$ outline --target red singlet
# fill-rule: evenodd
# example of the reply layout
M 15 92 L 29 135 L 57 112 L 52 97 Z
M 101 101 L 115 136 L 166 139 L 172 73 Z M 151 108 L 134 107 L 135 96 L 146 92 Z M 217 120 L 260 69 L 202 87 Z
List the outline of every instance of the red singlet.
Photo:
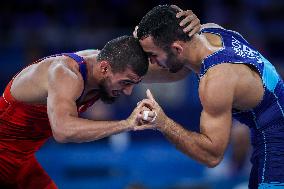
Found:
M 52 133 L 48 118 L 46 105 L 32 105 L 17 101 L 11 94 L 10 91 L 13 79 L 7 86 L 3 94 L 0 98 L 0 188 L 31 189 L 50 189 L 57 188 L 55 184 L 39 164 L 35 157 L 35 153 L 46 141 L 52 134 Z M 91 106 L 100 97 L 98 96 L 86 103 L 86 105 L 78 108 L 79 112 L 86 110 L 86 106 Z

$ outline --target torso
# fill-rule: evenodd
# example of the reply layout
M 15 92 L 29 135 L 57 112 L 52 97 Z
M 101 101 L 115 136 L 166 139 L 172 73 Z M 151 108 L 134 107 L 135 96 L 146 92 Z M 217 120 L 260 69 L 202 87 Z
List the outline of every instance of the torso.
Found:
M 85 90 L 82 95 L 80 99 L 80 100 L 77 101 L 77 105 L 79 105 L 79 106 L 84 104 L 88 101 L 99 95 L 99 93 L 97 89 L 85 89 Z
M 232 117 L 250 127 L 250 140 L 253 147 L 251 162 L 253 166 L 250 177 L 250 188 L 275 187 L 280 186 L 284 181 L 282 158 L 284 154 L 283 146 L 284 130 L 284 83 L 274 66 L 253 47 L 239 34 L 233 31 L 217 29 L 210 29 L 203 32 L 211 32 L 211 37 L 214 33 L 219 34 L 209 39 L 214 38 L 213 44 L 220 44 L 220 39 L 219 35 L 222 36 L 221 44 L 225 47 L 216 52 L 211 56 L 206 58 L 203 62 L 199 76 L 200 78 L 200 88 L 205 88 L 206 81 L 211 74 L 222 73 L 221 70 L 227 73 L 226 68 L 231 70 L 224 78 L 229 80 L 229 84 L 232 77 L 237 81 L 231 86 L 234 86 L 234 99 L 233 104 Z
M 207 73 L 204 75 L 200 81 L 200 88 L 204 87 L 205 81 L 210 72 L 218 72 L 223 70 L 221 69 L 229 69 L 233 70 L 234 74 L 236 74 L 238 79 L 238 83 L 235 89 L 233 107 L 234 109 L 243 110 L 247 110 L 253 108 L 261 102 L 264 92 L 262 81 L 257 71 L 251 67 L 244 64 L 221 64 L 209 69 Z M 210 44 L 218 49 L 222 48 L 222 41 L 219 35 L 208 33 L 203 33 L 207 40 Z
M 14 79 L 11 88 L 11 93 L 14 98 L 19 101 L 29 104 L 39 104 L 46 105 L 47 101 L 48 92 L 48 70 L 51 64 L 56 64 L 64 62 L 69 67 L 73 70 L 76 70 L 77 73 L 80 74 L 78 65 L 75 61 L 68 57 L 64 56 L 57 56 L 55 57 L 51 57 L 44 59 L 37 63 L 31 65 L 22 70 Z M 98 93 L 94 93 L 94 90 L 85 90 L 82 97 L 78 103 L 78 105 L 82 105 L 85 102 L 93 98 Z M 82 79 L 82 86 L 84 83 Z
M 61 60 L 64 58 L 61 56 L 59 57 L 53 57 L 45 59 L 38 63 L 29 66 L 23 70 L 14 78 L 13 83 L 11 87 L 11 93 L 12 95 L 16 100 L 30 104 L 46 104 L 47 97 L 48 79 L 48 70 L 50 65 L 54 62 L 54 63 L 58 61 L 56 60 Z M 68 59 L 65 56 L 64 59 Z
M 48 70 L 51 65 L 58 64 L 63 62 L 67 64 L 70 69 L 76 73 L 76 75 L 81 76 L 79 69 L 78 63 L 67 56 L 60 55 L 55 57 L 48 57 L 39 61 L 34 64 L 29 66 L 21 71 L 7 86 L 4 92 L 0 98 L 0 148 L 2 156 L 10 158 L 14 157 L 18 160 L 17 164 L 21 165 L 41 147 L 48 138 L 52 136 L 52 131 L 50 125 L 46 106 L 48 86 Z M 88 90 L 84 90 L 85 92 L 77 103 L 77 112 L 83 112 L 90 106 L 99 98 L 99 95 L 93 94 Z M 84 88 L 84 82 L 82 77 L 82 82 L 82 92 Z
M 215 76 L 219 74 L 222 78 L 219 82 L 223 79 L 229 87 L 230 91 L 233 96 L 232 103 L 232 114 L 233 118 L 247 125 L 254 131 L 258 132 L 262 130 L 283 125 L 284 121 L 284 114 L 283 110 L 284 106 L 284 89 L 283 81 L 272 64 L 263 56 L 237 32 L 220 28 L 206 28 L 201 31 L 202 35 L 209 36 L 207 40 L 212 47 L 216 47 L 217 51 L 208 51 L 205 56 L 200 66 L 200 70 L 198 75 L 200 80 L 200 92 L 204 88 L 208 88 L 206 85 L 206 81 L 211 78 L 215 79 L 211 75 Z M 225 89 L 216 89 L 219 90 L 227 90 Z M 211 83 L 214 83 L 213 79 Z

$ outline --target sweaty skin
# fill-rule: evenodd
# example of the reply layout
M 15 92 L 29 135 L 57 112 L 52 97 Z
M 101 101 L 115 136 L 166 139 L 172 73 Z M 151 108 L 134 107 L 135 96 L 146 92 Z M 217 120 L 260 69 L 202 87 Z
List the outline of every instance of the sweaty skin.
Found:
M 87 119 L 83 119 L 78 117 L 77 105 L 79 105 L 98 94 L 97 77 L 93 77 L 94 75 L 99 76 L 101 73 L 100 64 L 92 64 L 91 62 L 96 60 L 97 51 L 90 51 L 79 52 L 78 55 L 83 56 L 87 64 L 88 76 L 87 83 L 85 87 L 85 93 L 81 102 L 76 102 L 83 90 L 83 79 L 80 73 L 78 64 L 72 59 L 66 56 L 50 57 L 28 67 L 18 74 L 13 81 L 11 89 L 11 93 L 16 100 L 31 104 L 36 104 L 47 105 L 47 111 L 54 138 L 59 142 L 85 142 L 99 139 L 119 132 L 133 130 L 136 120 L 135 115 L 138 110 L 134 110 L 132 115 L 126 120 L 116 121 L 92 121 Z M 118 82 L 112 85 L 113 87 L 121 90 L 126 94 L 130 94 L 134 84 L 123 86 L 117 84 L 120 79 L 130 79 L 129 76 L 130 75 L 134 83 L 139 82 L 140 78 L 135 78 L 133 73 L 127 69 L 126 74 L 112 74 L 113 80 Z M 93 69 L 93 66 L 98 66 L 98 69 Z
M 181 70 L 176 73 L 171 73 L 167 68 L 163 68 L 155 63 L 155 61 L 151 60 L 151 55 L 149 55 L 149 68 L 147 73 L 143 80 L 143 82 L 148 83 L 164 83 L 175 82 L 183 79 L 191 73 L 191 70 L 185 67 Z M 199 32 L 202 28 L 213 27 L 221 27 L 216 24 L 212 23 L 211 23 L 200 25 L 200 21 L 196 15 L 190 10 L 186 10 L 184 11 L 176 5 L 172 5 L 170 6 L 178 11 L 176 15 L 177 18 L 183 18 L 180 23 L 180 26 L 183 27 L 183 31 L 188 34 L 189 37 L 191 37 L 195 34 Z M 133 36 L 137 38 L 137 32 L 138 26 L 136 26 L 133 33 Z
M 141 110 L 137 107 L 128 119 L 120 121 L 91 121 L 87 119 L 83 119 L 78 117 L 77 107 L 97 95 L 98 95 L 98 77 L 102 75 L 103 71 L 101 67 L 108 68 L 107 65 L 95 64 L 98 50 L 84 50 L 76 53 L 84 58 L 87 64 L 87 68 L 88 74 L 87 83 L 84 87 L 83 79 L 79 71 L 79 67 L 77 63 L 69 57 L 61 56 L 48 58 L 28 67 L 19 73 L 15 78 L 12 85 L 11 90 L 12 95 L 19 101 L 32 104 L 40 104 L 47 105 L 47 111 L 54 138 L 59 142 L 82 142 L 95 140 L 120 132 L 140 129 L 137 125 L 136 115 Z M 167 69 L 162 69 L 155 64 L 151 64 L 145 77 L 145 82 L 173 82 L 184 78 L 189 72 L 188 67 L 175 74 L 169 73 Z M 124 74 L 109 74 L 114 80 L 113 88 L 122 91 L 125 95 L 130 95 L 134 85 L 140 82 L 142 78 L 139 78 L 128 69 Z M 191 28 L 187 27 L 188 31 L 192 28 L 193 33 L 199 31 L 200 27 L 199 19 L 192 13 L 187 12 L 185 15 L 186 22 L 193 22 Z M 130 84 L 124 85 L 118 83 L 123 79 L 132 80 Z M 77 101 L 85 87 L 85 90 L 80 101 Z
M 200 80 L 199 89 L 199 95 L 203 108 L 200 119 L 200 134 L 185 129 L 179 124 L 167 117 L 150 92 L 147 92 L 148 99 L 143 100 L 142 103 L 150 108 L 158 114 L 155 124 L 152 124 L 152 128 L 156 128 L 164 134 L 179 149 L 189 156 L 205 164 L 210 167 L 216 166 L 222 159 L 229 140 L 232 122 L 232 108 L 240 110 L 247 110 L 252 108 L 259 104 L 262 99 L 264 92 L 262 81 L 258 73 L 246 65 L 240 64 L 221 64 L 210 68 Z M 183 44 L 185 49 L 191 49 L 191 53 L 187 53 L 188 59 L 193 60 L 187 66 L 197 73 L 199 73 L 201 62 L 204 58 L 220 49 L 222 44 L 221 38 L 216 34 L 203 34 L 194 36 L 189 44 Z M 146 46 L 142 45 L 145 51 L 152 51 L 153 47 L 145 42 Z M 149 123 L 146 128 L 151 128 Z M 193 46 L 196 48 L 191 48 Z

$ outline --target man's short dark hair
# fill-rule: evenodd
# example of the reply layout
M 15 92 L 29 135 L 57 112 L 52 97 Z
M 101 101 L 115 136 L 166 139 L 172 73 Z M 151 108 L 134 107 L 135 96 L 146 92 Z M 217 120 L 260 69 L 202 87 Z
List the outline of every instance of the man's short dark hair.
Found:
M 163 49 L 169 48 L 172 43 L 177 40 L 185 41 L 189 41 L 191 39 L 190 38 L 187 34 L 183 32 L 183 28 L 179 25 L 180 21 L 184 18 L 176 18 L 176 14 L 178 11 L 168 5 L 160 5 L 155 7 L 146 14 L 142 19 L 138 26 L 137 35 L 138 39 L 142 39 L 152 35 L 154 43 L 154 44 Z
M 139 76 L 144 76 L 147 72 L 149 64 L 148 58 L 146 54 L 143 50 L 139 43 L 138 39 L 137 39 L 132 36 L 122 36 L 117 38 L 116 38 L 108 42 L 100 52 L 98 55 L 98 61 L 102 61 L 104 60 L 109 62 L 114 73 L 120 72 L 124 72 L 128 67 L 130 69 Z

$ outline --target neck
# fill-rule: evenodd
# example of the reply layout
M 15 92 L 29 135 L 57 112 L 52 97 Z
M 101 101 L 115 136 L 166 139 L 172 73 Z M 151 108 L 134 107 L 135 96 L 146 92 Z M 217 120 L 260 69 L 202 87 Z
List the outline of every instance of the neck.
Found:
M 97 60 L 96 61 L 97 56 L 88 56 L 84 58 L 86 62 L 87 68 L 87 79 L 85 88 L 91 90 L 98 89 L 99 77 L 99 73 L 96 72 L 97 69 L 96 68 L 95 69 Z
M 208 56 L 213 53 L 217 51 L 220 48 L 213 47 L 208 41 L 204 35 L 199 35 L 197 34 L 193 36 L 191 41 L 189 41 L 187 47 L 186 51 L 188 52 L 187 54 L 187 58 L 189 61 L 187 67 L 192 70 L 196 73 L 199 73 L 202 65 L 203 60 Z

